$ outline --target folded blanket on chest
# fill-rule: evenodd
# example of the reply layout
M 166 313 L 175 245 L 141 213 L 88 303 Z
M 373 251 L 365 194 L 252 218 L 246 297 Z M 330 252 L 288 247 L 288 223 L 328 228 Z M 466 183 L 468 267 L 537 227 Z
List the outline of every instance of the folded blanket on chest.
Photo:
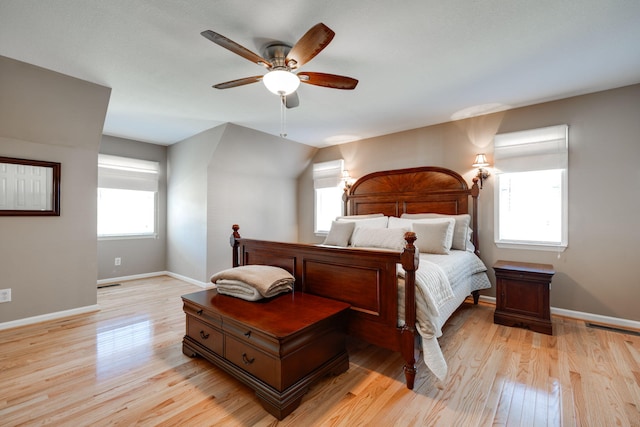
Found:
M 215 274 L 211 278 L 211 282 L 215 283 L 219 293 L 237 297 L 252 301 L 258 300 L 262 298 L 269 298 L 284 292 L 292 291 L 295 278 L 287 271 L 279 267 L 260 265 L 247 265 L 221 271 Z

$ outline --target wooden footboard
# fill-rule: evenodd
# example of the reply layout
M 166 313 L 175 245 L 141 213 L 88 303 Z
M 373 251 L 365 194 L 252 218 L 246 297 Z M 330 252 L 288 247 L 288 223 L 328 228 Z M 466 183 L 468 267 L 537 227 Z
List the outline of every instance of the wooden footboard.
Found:
M 408 388 L 412 389 L 416 371 L 414 341 L 416 316 L 415 309 L 415 272 L 418 267 L 418 254 L 414 244 L 416 235 L 411 232 L 405 233 L 406 246 L 402 253 L 349 248 L 351 249 L 296 243 L 285 243 L 241 238 L 238 232 L 239 227 L 234 224 L 232 237 L 233 253 L 233 266 L 256 264 L 277 266 L 285 269 L 295 276 L 295 290 L 346 302 L 351 305 L 348 328 L 348 334 L 378 346 L 401 352 L 405 362 L 404 368 Z M 398 314 L 397 297 L 398 293 L 397 264 L 401 264 L 406 271 L 405 282 L 405 326 L 400 329 L 397 325 Z

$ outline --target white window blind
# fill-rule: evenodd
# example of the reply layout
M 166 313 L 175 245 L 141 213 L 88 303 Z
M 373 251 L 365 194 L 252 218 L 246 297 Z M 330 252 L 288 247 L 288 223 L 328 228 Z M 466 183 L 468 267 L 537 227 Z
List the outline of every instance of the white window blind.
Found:
M 344 169 L 344 159 L 313 164 L 313 172 L 314 188 L 321 188 L 336 187 L 341 183 L 342 177 L 342 173 Z
M 495 241 L 498 247 L 548 250 L 552 248 L 561 249 L 568 245 L 568 125 L 559 125 L 543 128 L 497 135 L 494 139 L 494 154 L 496 182 L 495 189 Z
M 510 133 L 495 135 L 494 140 L 494 155 L 495 167 L 500 172 L 519 172 L 537 170 L 566 169 L 568 161 L 568 125 L 560 125 L 543 128 Z
M 110 188 L 136 190 L 143 191 L 158 191 L 159 166 L 158 162 L 109 155 L 99 154 L 98 161 L 98 187 L 103 188 Z

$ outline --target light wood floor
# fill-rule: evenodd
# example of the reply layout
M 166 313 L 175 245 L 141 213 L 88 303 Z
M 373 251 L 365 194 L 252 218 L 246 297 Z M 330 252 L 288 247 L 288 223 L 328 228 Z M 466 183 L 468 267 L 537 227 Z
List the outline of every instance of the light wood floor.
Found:
M 350 369 L 340 376 L 327 378 L 311 388 L 298 409 L 280 423 L 263 409 L 251 390 L 205 361 L 184 356 L 180 348 L 185 326 L 180 295 L 200 289 L 167 276 L 124 283 L 120 286 L 98 291 L 99 312 L 0 332 L 0 426 L 34 425 L 100 426 L 104 425 L 257 426 L 462 426 L 519 425 L 540 426 L 640 426 L 640 337 L 589 328 L 579 321 L 554 317 L 554 337 L 492 324 L 493 306 L 465 304 L 449 321 L 440 342 L 449 365 L 449 378 L 440 385 L 421 361 L 414 391 L 406 390 L 399 354 L 350 340 Z

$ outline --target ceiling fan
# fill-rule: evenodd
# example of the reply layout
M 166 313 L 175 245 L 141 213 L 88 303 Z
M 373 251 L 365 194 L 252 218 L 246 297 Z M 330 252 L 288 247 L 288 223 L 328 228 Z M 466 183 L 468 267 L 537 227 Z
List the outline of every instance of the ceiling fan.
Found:
M 358 80 L 350 77 L 317 72 L 294 72 L 312 59 L 328 45 L 336 34 L 323 23 L 318 23 L 309 30 L 292 46 L 282 42 L 276 42 L 266 45 L 262 57 L 228 38 L 210 30 L 203 31 L 201 35 L 213 42 L 248 60 L 264 67 L 269 71 L 265 74 L 233 80 L 213 85 L 217 89 L 226 89 L 262 81 L 271 92 L 280 96 L 287 108 L 297 107 L 300 103 L 296 91 L 300 82 L 313 85 L 337 89 L 345 89 L 350 90 L 356 87 Z

